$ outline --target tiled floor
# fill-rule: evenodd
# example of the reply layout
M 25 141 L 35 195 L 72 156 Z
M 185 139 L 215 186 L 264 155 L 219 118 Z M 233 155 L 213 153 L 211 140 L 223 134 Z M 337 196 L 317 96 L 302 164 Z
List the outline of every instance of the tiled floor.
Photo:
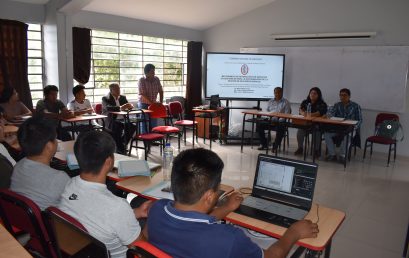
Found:
M 409 158 L 398 156 L 396 162 L 392 162 L 390 166 L 386 167 L 387 154 L 375 153 L 370 160 L 368 157 L 362 162 L 362 153 L 358 150 L 357 154 L 347 166 L 346 171 L 341 164 L 319 160 L 318 178 L 314 197 L 314 201 L 323 205 L 346 212 L 346 219 L 334 238 L 332 247 L 331 258 L 396 258 L 401 257 L 409 218 Z M 245 146 L 242 154 L 239 145 L 220 145 L 214 142 L 212 148 L 223 160 L 225 164 L 223 175 L 223 182 L 236 187 L 251 186 L 255 170 L 257 156 L 260 152 L 255 147 Z M 291 139 L 289 152 L 278 154 L 285 157 L 296 158 L 292 154 L 295 150 L 296 143 Z M 152 160 L 160 161 L 159 152 L 153 151 Z M 209 148 L 208 141 L 204 144 L 199 138 L 199 144 L 194 146 Z M 192 147 L 190 142 L 186 147 L 182 145 L 182 149 Z

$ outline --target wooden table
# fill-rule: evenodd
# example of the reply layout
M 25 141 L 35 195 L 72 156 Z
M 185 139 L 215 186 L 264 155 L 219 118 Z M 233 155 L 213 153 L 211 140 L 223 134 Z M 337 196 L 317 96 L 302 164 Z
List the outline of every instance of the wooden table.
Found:
M 319 219 L 318 224 L 320 231 L 317 238 L 303 239 L 297 242 L 298 245 L 314 251 L 323 251 L 325 248 L 325 257 L 329 257 L 331 242 L 333 236 L 341 225 L 345 218 L 345 213 L 340 211 L 319 205 L 318 208 Z M 277 238 L 281 238 L 287 229 L 283 227 L 249 217 L 247 216 L 232 212 L 224 219 L 240 226 L 254 230 L 263 234 Z M 144 192 L 148 189 L 162 182 L 163 178 L 161 173 L 157 173 L 152 177 L 144 177 L 138 176 L 121 181 L 116 184 L 116 187 L 126 192 L 131 192 L 142 196 L 149 199 L 156 199 L 152 197 L 144 195 Z M 309 213 L 307 214 L 306 219 L 309 219 L 314 222 L 318 221 L 317 212 L 317 204 L 314 203 Z M 232 186 L 221 184 L 221 189 L 228 192 L 233 190 Z
M 75 136 L 75 129 L 76 123 L 82 122 L 86 122 L 88 121 L 90 126 L 92 125 L 91 122 L 93 120 L 102 120 L 103 126 L 104 129 L 105 127 L 105 123 L 104 119 L 108 117 L 104 115 L 95 114 L 89 115 L 84 114 L 84 115 L 77 116 L 72 118 L 59 118 L 60 121 L 66 122 L 71 124 L 72 128 L 71 133 L 72 131 L 72 137 L 74 140 Z
M 341 121 L 337 120 L 333 120 L 329 118 L 317 117 L 306 117 L 299 115 L 290 114 L 274 112 L 250 111 L 243 111 L 242 139 L 241 140 L 241 152 L 243 152 L 243 146 L 244 130 L 246 119 L 246 115 L 253 115 L 253 119 L 256 116 L 264 116 L 270 118 L 270 122 L 273 117 L 279 118 L 278 122 L 280 123 L 280 118 L 288 120 L 291 120 L 291 123 L 287 123 L 287 125 L 296 125 L 293 127 L 300 128 L 311 128 L 313 137 L 312 143 L 315 148 L 314 140 L 314 132 L 316 129 L 314 125 L 334 125 L 340 128 L 340 131 L 346 132 L 346 141 L 345 157 L 349 156 L 348 149 L 349 139 L 352 138 L 353 130 L 350 130 L 359 122 L 354 120 L 343 120 Z M 304 160 L 306 159 L 306 155 L 307 151 L 306 148 L 306 144 L 304 144 L 305 148 L 304 153 Z M 346 166 L 347 158 L 345 158 L 344 163 L 344 169 Z M 315 154 L 313 154 L 313 162 L 315 162 Z M 268 154 L 268 147 L 265 154 Z M 314 148 L 313 153 L 316 153 Z
M 0 257 L 15 258 L 21 258 L 32 257 L 27 251 L 0 223 Z
M 127 139 L 128 131 L 127 131 L 131 123 L 130 115 L 139 115 L 143 114 L 143 115 L 147 114 L 148 116 L 147 116 L 142 119 L 147 119 L 149 122 L 150 117 L 149 116 L 149 114 L 153 112 L 153 111 L 145 109 L 136 109 L 138 110 L 120 111 L 109 111 L 110 116 L 111 115 L 115 115 L 115 120 L 117 115 L 122 116 L 123 116 L 125 125 L 124 127 L 125 133 L 125 146 L 126 146 L 130 139 Z M 148 130 L 149 132 L 149 127 Z
M 59 142 L 57 151 L 54 157 L 62 161 L 66 161 L 67 155 L 69 153 L 73 153 L 73 148 L 75 141 L 76 140 L 70 140 L 72 141 Z M 115 162 L 113 171 L 112 171 L 107 174 L 107 178 L 110 180 L 117 182 L 125 180 L 130 178 L 132 177 L 119 177 L 116 169 L 117 165 L 115 165 L 118 161 L 123 160 L 128 160 L 137 159 L 137 158 L 124 155 L 116 153 L 114 153 L 114 156 Z M 160 167 L 156 169 L 152 172 L 158 172 L 160 169 Z
M 162 182 L 163 181 L 163 177 L 162 173 L 156 173 L 151 177 L 141 176 L 137 176 L 121 181 L 116 184 L 117 188 L 122 190 L 126 192 L 130 192 L 146 197 L 144 198 L 152 199 L 156 199 L 151 196 L 147 196 L 143 194 L 144 191 Z M 234 190 L 235 189 L 231 186 L 221 184 L 220 189 L 228 193 Z
M 223 112 L 224 108 L 219 108 L 215 110 L 205 109 L 194 109 L 196 108 L 192 109 L 192 110 L 194 114 L 193 119 L 193 123 L 198 122 L 198 130 L 197 134 L 198 136 L 203 138 L 203 142 L 205 143 L 206 138 L 208 138 L 210 142 L 210 150 L 212 146 L 212 130 L 213 122 L 217 122 L 217 125 L 222 125 L 223 123 L 223 116 L 220 114 Z M 221 138 L 220 133 L 218 133 L 218 137 L 221 142 Z M 194 146 L 194 134 L 193 136 L 193 148 Z M 221 127 L 220 129 L 219 127 L 219 132 L 220 132 Z M 206 120 L 210 119 L 210 121 Z M 203 116 L 199 115 L 202 114 Z
M 297 242 L 297 245 L 307 248 L 307 249 L 320 252 L 325 250 L 325 258 L 329 257 L 331 246 L 332 238 L 345 219 L 345 213 L 341 211 L 320 205 L 313 203 L 310 211 L 305 218 L 310 220 L 313 222 L 318 222 L 319 232 L 317 238 L 310 238 L 302 239 Z M 283 236 L 287 229 L 286 228 L 256 219 L 247 216 L 232 212 L 225 219 L 233 223 L 275 238 L 279 238 Z M 319 221 L 317 215 L 317 205 L 318 206 Z

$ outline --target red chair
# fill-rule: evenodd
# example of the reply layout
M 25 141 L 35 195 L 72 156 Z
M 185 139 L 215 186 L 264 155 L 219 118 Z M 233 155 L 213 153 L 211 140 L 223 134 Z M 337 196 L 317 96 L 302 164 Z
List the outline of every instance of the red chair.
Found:
M 173 134 L 177 134 L 178 140 L 178 147 L 180 150 L 180 129 L 176 127 L 172 126 L 169 125 L 169 122 L 170 118 L 168 115 L 166 108 L 163 104 L 159 103 L 153 103 L 155 104 L 151 104 L 148 108 L 153 113 L 150 113 L 150 118 L 153 119 L 164 119 L 165 125 L 163 126 L 157 126 L 153 128 L 152 127 L 152 132 L 161 134 L 166 135 L 166 142 L 168 142 L 169 138 L 169 136 Z
M 33 251 L 38 253 L 45 257 L 49 257 L 53 258 L 58 257 L 57 253 L 54 248 L 42 218 L 41 211 L 37 204 L 28 198 L 7 189 L 0 190 L 0 215 L 7 230 L 14 236 L 16 236 L 15 228 L 22 230 L 30 235 L 30 239 L 25 247 L 30 251 Z
M 186 128 L 191 128 L 193 133 L 192 140 L 193 145 L 194 147 L 195 132 L 196 130 L 196 142 L 198 139 L 197 134 L 198 122 L 196 121 L 188 120 L 184 120 L 183 117 L 183 110 L 182 105 L 179 101 L 169 102 L 169 112 L 172 117 L 177 117 L 178 120 L 173 123 L 174 125 L 183 127 L 184 142 L 186 146 Z
M 161 250 L 149 243 L 144 241 L 138 241 L 134 243 L 133 244 L 134 248 L 129 249 L 127 252 L 127 258 L 171 258 L 171 256 L 165 253 Z
M 160 153 L 162 156 L 162 149 L 164 146 L 164 134 L 156 133 L 145 133 L 141 134 L 139 128 L 140 124 L 143 124 L 145 127 L 145 132 L 149 132 L 146 123 L 140 123 L 140 121 L 139 121 L 135 123 L 137 127 L 135 136 L 131 140 L 128 154 L 129 156 L 131 155 L 132 147 L 138 148 L 140 149 L 144 149 L 145 156 L 145 160 L 147 160 L 148 153 L 150 152 L 150 147 L 153 142 L 158 142 L 160 143 L 158 144 L 162 146 L 160 149 Z M 139 110 L 142 112 L 141 119 L 147 121 L 145 112 L 141 109 Z M 142 141 L 144 145 L 143 147 L 139 147 L 138 145 L 138 141 Z
M 389 167 L 391 151 L 393 150 L 394 152 L 394 162 L 396 159 L 396 154 L 397 140 L 377 135 L 377 132 L 380 125 L 386 120 L 400 121 L 399 120 L 399 116 L 395 114 L 387 113 L 379 113 L 376 118 L 375 123 L 375 135 L 368 137 L 365 142 L 364 149 L 363 159 L 365 159 L 366 154 L 366 150 L 370 145 L 370 156 L 372 156 L 373 148 L 373 144 L 376 143 L 376 144 L 389 145 L 388 159 L 387 164 Z
M 74 218 L 55 207 L 49 207 L 43 214 L 45 223 L 52 240 L 55 250 L 57 250 L 59 257 L 87 257 L 89 258 L 110 257 L 109 252 L 106 247 L 105 244 L 91 236 L 87 231 L 83 225 Z
M 102 105 L 103 104 L 99 103 L 95 105 L 95 112 L 98 114 L 102 114 Z

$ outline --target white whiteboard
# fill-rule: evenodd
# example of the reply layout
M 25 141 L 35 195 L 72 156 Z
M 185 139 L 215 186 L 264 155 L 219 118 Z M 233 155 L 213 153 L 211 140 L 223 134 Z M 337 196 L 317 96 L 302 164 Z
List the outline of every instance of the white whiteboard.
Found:
M 329 106 L 339 101 L 338 93 L 341 88 L 349 88 L 351 92 L 351 99 L 360 104 L 362 108 L 380 111 L 401 112 L 405 111 L 407 81 L 408 77 L 409 47 L 405 46 L 354 46 L 350 47 L 277 47 L 255 48 L 242 48 L 241 53 L 262 53 L 285 54 L 284 96 L 292 102 L 299 103 L 306 98 L 310 88 L 316 86 L 322 90 L 323 96 Z

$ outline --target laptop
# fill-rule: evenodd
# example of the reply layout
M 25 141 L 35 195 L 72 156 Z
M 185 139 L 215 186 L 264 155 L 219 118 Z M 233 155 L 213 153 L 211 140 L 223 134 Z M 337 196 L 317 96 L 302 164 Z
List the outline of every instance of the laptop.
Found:
M 245 198 L 240 206 L 235 212 L 243 215 L 285 227 L 289 227 L 293 223 L 304 218 L 311 208 L 316 180 L 318 165 L 314 163 L 309 163 L 301 161 L 282 158 L 263 154 L 259 154 L 258 158 L 256 171 L 251 196 Z

